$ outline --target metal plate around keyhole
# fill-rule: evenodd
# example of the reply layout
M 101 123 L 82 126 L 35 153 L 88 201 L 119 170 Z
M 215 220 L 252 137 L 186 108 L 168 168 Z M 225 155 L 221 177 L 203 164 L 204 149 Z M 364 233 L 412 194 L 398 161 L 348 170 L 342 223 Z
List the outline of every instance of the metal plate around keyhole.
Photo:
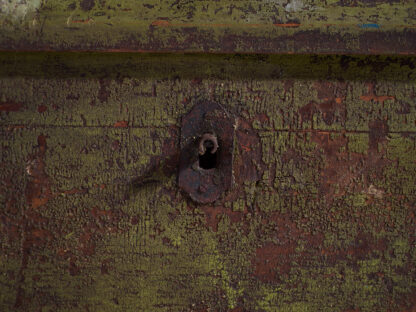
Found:
M 234 138 L 234 126 L 235 120 L 220 104 L 209 101 L 203 101 L 194 106 L 188 114 L 182 118 L 181 137 L 181 151 L 179 171 L 179 186 L 195 201 L 199 203 L 211 203 L 218 199 L 222 193 L 231 187 L 232 179 L 233 146 Z

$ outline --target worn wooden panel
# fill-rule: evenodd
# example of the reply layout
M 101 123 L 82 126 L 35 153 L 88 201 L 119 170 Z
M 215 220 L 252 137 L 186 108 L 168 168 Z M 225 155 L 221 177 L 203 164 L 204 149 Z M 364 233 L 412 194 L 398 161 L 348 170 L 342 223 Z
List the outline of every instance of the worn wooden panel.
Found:
M 362 53 L 366 54 L 389 53 L 405 53 L 416 54 L 416 4 L 414 0 L 364 0 L 360 1 L 344 0 L 224 0 L 220 1 L 214 0 L 182 1 L 154 0 L 137 1 L 131 0 L 1 0 L 0 5 L 0 50 L 32 50 L 157 51 L 217 52 L 284 53 Z
M 83 54 L 44 53 L 40 54 L 4 53 L 0 55 L 0 122 L 1 126 L 0 213 L 0 311 L 413 311 L 415 307 L 416 100 L 416 61 L 413 57 L 290 56 Z M 180 119 L 200 99 L 218 101 L 237 118 L 234 159 L 234 187 L 213 205 L 197 205 L 177 188 Z

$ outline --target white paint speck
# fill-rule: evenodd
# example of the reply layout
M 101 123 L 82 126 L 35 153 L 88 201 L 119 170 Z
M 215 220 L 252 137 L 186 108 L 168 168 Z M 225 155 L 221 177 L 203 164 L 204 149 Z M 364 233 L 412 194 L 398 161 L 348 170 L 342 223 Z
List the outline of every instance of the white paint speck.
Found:
M 288 12 L 297 12 L 303 9 L 304 8 L 304 4 L 302 0 L 291 0 L 285 7 L 285 11 Z
M 0 17 L 7 17 L 18 20 L 22 20 L 27 14 L 33 12 L 40 7 L 42 0 L 0 0 Z
M 378 190 L 375 186 L 371 184 L 368 189 L 367 192 L 368 194 L 373 195 L 374 195 L 375 198 L 379 198 L 380 200 L 382 198 L 384 193 L 383 190 L 379 189 Z

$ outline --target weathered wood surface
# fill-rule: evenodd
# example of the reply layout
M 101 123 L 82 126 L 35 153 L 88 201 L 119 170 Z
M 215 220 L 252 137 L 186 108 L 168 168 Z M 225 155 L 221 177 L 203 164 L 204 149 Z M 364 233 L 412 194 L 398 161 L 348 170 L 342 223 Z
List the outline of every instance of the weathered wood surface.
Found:
M 289 53 L 349 53 L 372 54 L 388 53 L 393 54 L 403 53 L 416 54 L 416 2 L 412 0 L 279 0 L 206 0 L 188 1 L 146 0 L 142 1 L 122 0 L 1 0 L 0 5 L 0 50 L 37 50 L 152 51 L 220 52 Z
M 105 54 L 42 54 L 4 53 L 0 56 L 0 311 L 374 311 L 415 311 L 416 101 L 416 59 L 408 57 L 283 56 L 225 56 Z M 234 166 L 234 187 L 213 205 L 196 205 L 177 188 L 180 120 L 199 99 L 218 101 L 237 117 Z

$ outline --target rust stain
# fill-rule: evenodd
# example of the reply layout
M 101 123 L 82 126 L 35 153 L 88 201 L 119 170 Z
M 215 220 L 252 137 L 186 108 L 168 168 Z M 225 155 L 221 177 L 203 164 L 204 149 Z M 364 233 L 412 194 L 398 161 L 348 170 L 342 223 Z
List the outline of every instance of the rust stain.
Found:
M 348 142 L 347 137 L 343 135 L 335 139 L 331 139 L 331 134 L 328 132 L 313 132 L 311 135 L 311 140 L 317 144 L 319 148 L 321 148 L 325 157 L 325 167 L 321 173 L 321 185 L 320 190 L 326 197 L 327 201 L 331 202 L 334 197 L 342 196 L 347 191 L 347 187 L 356 174 L 350 171 L 350 168 L 357 167 L 361 160 L 364 159 L 364 155 L 358 154 L 353 154 L 347 158 L 345 153 L 343 154 L 339 152 L 340 148 L 346 146 Z M 334 187 L 337 183 L 339 186 L 339 193 L 335 194 Z
M 44 158 L 46 150 L 46 137 L 43 135 L 38 135 L 38 151 L 36 155 L 29 161 L 26 170 L 28 174 L 31 178 L 27 184 L 26 193 L 26 199 L 29 208 L 36 209 L 44 205 L 53 197 L 52 192 L 50 186 L 49 178 L 45 172 L 45 165 Z
M 241 221 L 244 215 L 244 212 L 237 212 L 233 211 L 229 208 L 224 206 L 204 205 L 199 208 L 205 213 L 206 223 L 207 228 L 211 228 L 213 232 L 218 232 L 218 225 L 220 221 L 221 216 L 228 216 L 231 223 L 236 223 Z
M 91 256 L 95 253 L 96 245 L 95 241 L 96 239 L 91 231 L 90 227 L 89 226 L 85 226 L 84 228 L 84 232 L 80 235 L 79 240 L 78 250 L 85 256 Z
M 29 176 L 25 192 L 27 207 L 21 219 L 23 233 L 22 246 L 21 248 L 22 252 L 21 265 L 18 273 L 19 277 L 15 302 L 15 308 L 19 308 L 24 304 L 25 298 L 25 294 L 22 285 L 24 281 L 24 272 L 28 263 L 32 248 L 39 246 L 43 246 L 49 241 L 53 239 L 53 234 L 49 231 L 40 227 L 47 220 L 40 216 L 38 210 L 47 203 L 52 196 L 49 179 L 45 172 L 45 164 L 44 159 L 47 146 L 46 141 L 46 137 L 42 134 L 37 139 L 38 143 L 37 150 L 31 157 L 26 167 L 26 171 Z
M 96 242 L 101 240 L 103 237 L 109 233 L 120 233 L 119 222 L 123 217 L 123 213 L 121 211 L 100 209 L 99 207 L 93 207 L 90 211 L 90 216 L 86 218 L 86 222 L 78 239 L 78 244 L 77 249 L 84 257 L 88 257 L 94 255 L 96 251 Z
M 281 276 L 287 276 L 292 266 L 292 261 L 297 260 L 291 257 L 294 253 L 298 240 L 302 238 L 306 238 L 306 235 L 300 231 L 297 227 L 291 220 L 291 216 L 287 214 L 274 213 L 262 222 L 269 225 L 272 221 L 277 226 L 278 230 L 276 239 L 280 242 L 278 244 L 273 242 L 268 242 L 256 249 L 255 255 L 252 259 L 252 264 L 254 268 L 253 276 L 264 282 L 273 282 L 280 281 Z
M 39 105 L 37 110 L 38 110 L 39 113 L 42 113 L 46 111 L 47 110 L 47 106 L 43 105 Z
M 384 103 L 384 101 L 389 100 L 393 100 L 396 98 L 392 96 L 385 96 L 367 95 L 363 95 L 359 97 L 361 98 L 360 99 L 368 102 L 373 101 Z
M 169 21 L 165 20 L 158 20 L 154 21 L 150 24 L 153 26 L 160 26 L 164 27 L 169 26 L 171 25 Z
M 106 184 L 102 183 L 104 184 L 94 184 L 94 187 L 99 188 L 102 190 L 106 188 Z
M 25 192 L 27 206 L 19 223 L 14 225 L 8 229 L 8 234 L 10 238 L 14 237 L 16 238 L 21 235 L 22 239 L 21 246 L 22 253 L 21 264 L 18 275 L 17 292 L 15 302 L 15 308 L 21 308 L 31 299 L 26 298 L 24 290 L 22 286 L 25 278 L 24 275 L 30 257 L 34 257 L 31 252 L 35 248 L 44 248 L 50 245 L 51 243 L 59 233 L 55 233 L 43 227 L 51 221 L 41 215 L 42 208 L 52 199 L 63 194 L 84 194 L 89 190 L 85 189 L 72 189 L 53 193 L 51 189 L 51 184 L 49 178 L 45 170 L 45 156 L 47 148 L 47 137 L 42 134 L 37 137 L 38 144 L 36 150 L 31 156 L 26 167 L 26 171 L 28 175 L 28 180 Z M 117 231 L 117 223 L 119 216 L 110 211 L 99 210 L 98 208 L 93 208 L 91 212 L 93 219 L 85 225 L 82 233 L 79 238 L 79 245 L 78 250 L 85 256 L 91 256 L 95 251 L 95 243 L 94 238 L 100 238 L 107 232 L 112 233 Z M 80 269 L 76 264 L 76 257 L 71 257 L 72 252 L 63 248 L 56 250 L 57 255 L 64 258 L 71 256 L 68 265 L 68 270 L 71 275 L 76 275 L 80 273 Z M 103 184 L 96 187 L 103 188 Z M 9 205 L 13 204 L 11 201 Z
M 126 121 L 119 121 L 115 123 L 114 123 L 113 127 L 118 128 L 127 128 L 128 126 L 128 122 Z
M 374 121 L 370 121 L 368 126 L 369 128 L 369 150 L 374 154 L 379 154 L 378 148 L 380 143 L 386 142 L 389 131 L 387 121 L 383 120 L 376 120 Z
M 384 252 L 387 248 L 388 245 L 386 239 L 381 239 L 375 240 L 372 236 L 368 234 L 363 232 L 359 232 L 355 239 L 354 243 L 347 247 L 339 249 L 322 247 L 320 254 L 325 255 L 329 264 L 334 264 L 341 260 L 344 260 L 352 256 L 358 260 L 363 260 L 367 258 L 372 252 L 377 251 Z
M 12 131 L 18 129 L 23 129 L 28 127 L 24 125 L 10 125 L 6 127 L 7 131 Z
M 273 24 L 274 26 L 279 27 L 292 28 L 296 28 L 300 26 L 302 24 L 296 23 L 276 23 L 278 24 Z
M 385 100 L 395 100 L 395 97 L 386 95 L 384 96 L 378 96 L 375 94 L 374 87 L 375 87 L 374 83 L 370 83 L 368 84 L 367 85 L 368 89 L 368 93 L 369 94 L 360 96 L 360 99 L 367 102 L 374 101 L 379 102 L 383 104 Z
M 11 112 L 15 112 L 19 111 L 22 107 L 23 105 L 22 103 L 12 102 L 2 102 L 4 103 L 0 103 L 0 111 Z
M 238 157 L 234 162 L 234 177 L 237 184 L 242 185 L 246 181 L 256 181 L 260 179 L 261 174 L 255 164 L 255 163 L 260 164 L 261 162 L 261 157 L 262 153 L 261 148 L 260 139 L 256 131 L 251 127 L 252 121 L 250 120 L 244 120 L 240 119 L 239 122 L 239 126 L 236 132 L 236 136 L 238 140 L 241 151 L 242 157 Z M 255 161 L 244 161 L 247 159 L 252 159 Z
M 345 120 L 345 116 L 346 112 L 344 103 L 343 103 L 345 96 L 344 94 L 338 94 L 341 92 L 337 90 L 345 90 L 345 84 L 341 83 L 321 82 L 313 84 L 317 92 L 317 97 L 323 102 L 317 103 L 312 101 L 298 110 L 301 117 L 301 123 L 305 122 L 312 121 L 315 114 L 320 113 L 322 116 L 322 118 L 327 125 L 332 125 L 335 121 L 342 122 Z M 335 120 L 337 112 L 341 120 Z
M 95 218 L 98 218 L 103 216 L 111 218 L 114 218 L 115 214 L 110 210 L 102 210 L 97 207 L 93 207 L 91 211 L 91 215 Z
M 285 274 L 289 273 L 291 267 L 290 262 L 290 255 L 294 253 L 295 247 L 293 244 L 287 243 L 280 246 L 276 244 L 269 242 L 264 247 L 257 248 L 256 252 L 256 256 L 253 262 L 254 268 L 254 275 L 261 280 L 266 282 L 270 282 L 278 280 L 280 274 Z

